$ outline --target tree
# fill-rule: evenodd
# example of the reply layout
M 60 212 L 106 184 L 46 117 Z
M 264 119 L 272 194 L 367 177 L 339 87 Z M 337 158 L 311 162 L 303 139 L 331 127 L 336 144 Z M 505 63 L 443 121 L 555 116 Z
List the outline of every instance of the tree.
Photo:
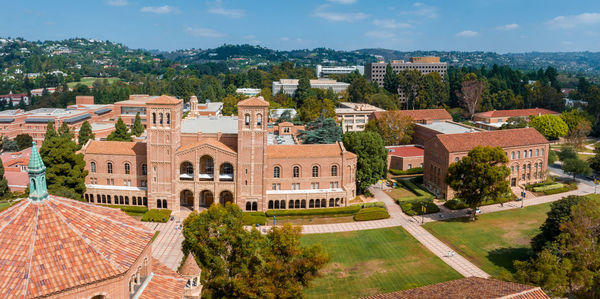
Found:
M 298 80 L 298 86 L 294 94 L 294 98 L 296 102 L 299 106 L 303 106 L 302 105 L 306 99 L 310 96 L 311 92 L 311 88 L 310 81 L 308 78 L 305 77 Z
M 591 122 L 594 120 L 592 116 L 588 113 L 583 110 L 579 109 L 573 109 L 573 110 L 562 112 L 560 115 L 561 119 L 567 124 L 569 130 L 570 130 L 574 129 L 577 125 L 578 124 L 583 121 Z
M 366 101 L 367 103 L 386 110 L 398 110 L 399 107 L 397 102 L 398 96 L 397 94 L 392 95 L 382 92 L 378 92 L 380 93 L 371 94 L 366 97 Z
M 597 172 L 600 172 L 600 143 L 597 143 L 595 146 L 594 151 L 595 155 L 591 158 L 588 161 L 590 165 L 591 168 Z
M 525 107 L 540 107 L 545 108 L 556 111 L 560 111 L 564 110 L 565 104 L 565 100 L 563 95 L 559 91 L 552 87 L 547 84 L 544 84 L 539 80 L 531 85 L 526 85 L 528 86 L 526 95 L 525 100 Z
M 386 175 L 387 161 L 387 152 L 382 137 L 378 134 L 374 132 L 348 132 L 344 134 L 343 141 L 345 148 L 358 156 L 357 161 L 356 177 L 357 191 L 364 192 L 370 186 Z
M 316 98 L 308 98 L 302 105 L 298 110 L 298 114 L 301 120 L 305 122 L 309 122 L 315 120 L 319 118 L 332 118 L 336 116 L 335 111 L 335 106 L 331 100 L 327 99 L 319 100 Z
M 63 122 L 59 128 L 58 133 L 59 136 L 62 137 L 73 139 L 73 134 L 67 124 L 68 123 Z
M 577 123 L 574 127 L 569 129 L 566 137 L 567 143 L 577 149 L 582 149 L 586 140 L 592 129 L 590 121 L 584 119 Z
M 365 77 L 359 76 L 354 79 L 350 84 L 347 90 L 348 92 L 350 102 L 364 102 L 368 95 L 376 93 L 377 91 L 375 87 L 367 81 Z
M 19 150 L 19 148 L 17 142 L 6 137 L 5 137 L 3 141 L 2 147 L 3 151 L 8 152 L 15 152 Z
M 276 121 L 275 123 L 278 124 L 282 122 L 292 122 L 291 111 L 289 110 L 285 110 Z
M 301 130 L 299 138 L 303 140 L 303 143 L 308 144 L 331 144 L 342 140 L 342 128 L 338 126 L 334 119 L 330 118 L 319 118 L 314 121 L 310 122 L 306 125 L 306 130 Z
M 520 117 L 509 117 L 506 123 L 501 126 L 501 129 L 510 129 L 521 128 L 525 128 L 527 127 L 529 122 L 526 118 Z
M 213 298 L 295 298 L 302 297 L 302 291 L 326 264 L 330 258 L 319 245 L 304 247 L 300 245 L 301 229 L 288 224 L 280 228 L 275 227 L 267 235 L 263 235 L 256 229 L 248 230 L 244 228 L 242 211 L 236 204 L 223 205 L 213 205 L 207 210 L 200 213 L 194 212 L 185 219 L 183 225 L 184 240 L 182 246 L 185 254 L 193 253 L 203 268 L 203 288 L 209 292 Z
M 484 84 L 478 80 L 475 75 L 475 78 L 466 80 L 461 83 L 461 89 L 458 95 L 466 109 L 467 109 L 470 116 L 472 118 L 476 111 L 484 89 Z M 469 76 L 464 76 L 467 78 L 472 78 Z
M 44 139 L 43 143 L 46 143 L 46 141 L 58 136 L 58 135 L 54 127 L 54 125 L 52 121 L 48 121 L 45 136 L 44 134 Z
M 20 134 L 15 137 L 15 141 L 18 147 L 18 149 L 19 151 L 27 148 L 32 146 L 32 143 L 33 139 L 30 135 L 26 134 Z
M 2 160 L 0 160 L 0 198 L 5 198 L 10 192 L 8 185 L 7 179 L 4 176 L 4 172 L 5 172 Z
M 115 131 L 111 132 L 107 137 L 108 142 L 109 141 L 133 141 L 130 134 L 128 129 L 121 117 L 119 117 L 116 123 L 115 127 Z
M 400 90 L 404 95 L 406 99 L 406 107 L 414 109 L 416 104 L 418 92 L 421 87 L 422 81 L 422 74 L 419 70 L 413 69 L 405 69 L 399 73 L 398 77 L 399 87 Z
M 571 159 L 564 160 L 562 163 L 562 170 L 567 173 L 573 175 L 573 179 L 575 180 L 576 176 L 579 175 L 588 175 L 592 173 L 592 170 L 587 162 L 583 160 L 576 158 L 575 159 L 571 158 Z
M 544 136 L 549 140 L 553 140 L 557 139 L 566 135 L 568 131 L 568 127 L 566 123 L 558 116 L 550 114 L 538 116 L 533 117 L 530 122 L 530 126 L 534 128 L 540 132 Z
M 131 132 L 132 134 L 137 136 L 138 138 L 144 132 L 144 128 L 141 122 L 141 118 L 139 112 L 135 114 L 136 115 L 133 126 L 131 129 Z
M 81 147 L 86 144 L 89 140 L 91 140 L 95 139 L 95 135 L 92 131 L 92 130 L 91 126 L 87 120 L 83 122 L 78 135 L 78 143 L 80 147 Z
M 385 90 L 392 94 L 397 94 L 398 92 L 398 87 L 399 83 L 398 76 L 394 70 L 390 62 L 386 67 L 386 72 L 383 79 L 383 85 Z
M 463 157 L 460 161 L 453 163 L 449 166 L 447 175 L 444 182 L 451 187 L 455 192 L 455 196 L 459 198 L 469 206 L 472 210 L 471 219 L 475 220 L 476 209 L 484 201 L 497 201 L 511 192 L 507 178 L 510 173 L 510 169 L 504 165 L 509 161 L 501 147 L 478 146 L 469 151 L 467 156 Z
M 447 104 L 449 95 L 448 86 L 442 77 L 438 72 L 433 72 L 422 76 L 421 85 L 417 95 L 417 108 L 423 109 L 439 107 L 443 105 Z
M 553 150 L 549 150 L 548 155 L 548 165 L 553 165 L 559 158 L 557 153 Z
M 383 138 L 385 145 L 393 145 L 408 144 L 411 142 L 414 131 L 414 125 L 412 117 L 403 115 L 398 115 L 392 111 L 385 113 L 383 113 L 379 119 L 373 119 L 368 122 L 365 128 L 366 131 L 372 131 L 378 133 Z
M 562 162 L 563 161 L 570 159 L 576 159 L 578 158 L 576 150 L 572 147 L 563 147 L 561 151 L 559 152 L 558 156 Z

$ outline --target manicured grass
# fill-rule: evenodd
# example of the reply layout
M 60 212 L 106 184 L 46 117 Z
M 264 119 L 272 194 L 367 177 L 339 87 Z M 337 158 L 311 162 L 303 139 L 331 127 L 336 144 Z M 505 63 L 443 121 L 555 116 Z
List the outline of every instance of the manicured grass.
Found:
M 0 211 L 2 211 L 8 209 L 11 205 L 11 203 L 7 202 L 0 202 Z
M 455 271 L 434 255 L 400 227 L 339 233 L 303 235 L 301 239 L 303 245 L 319 244 L 325 248 L 331 257 L 330 263 L 322 271 L 323 276 L 314 280 L 309 288 L 304 291 L 307 298 L 356 298 L 380 293 L 396 291 L 461 278 L 460 274 Z
M 401 187 L 399 187 L 392 189 L 384 190 L 385 193 L 393 199 L 405 198 L 412 197 L 416 197 L 417 195 L 411 191 L 405 188 Z
M 154 241 L 158 236 L 160 232 L 161 231 L 156 231 L 153 236 L 151 240 L 151 242 L 155 242 Z
M 92 86 L 95 81 L 98 80 L 104 81 L 105 79 L 108 80 L 109 84 L 111 84 L 115 82 L 120 81 L 120 78 L 115 77 L 105 78 L 85 77 L 78 82 L 73 82 L 67 83 L 68 87 L 73 89 L 76 85 L 81 84 L 85 85 L 89 87 Z
M 505 277 L 514 271 L 513 260 L 527 260 L 533 253 L 530 246 L 530 239 L 537 234 L 541 225 L 546 219 L 546 214 L 550 209 L 550 203 L 523 208 L 480 215 L 474 223 L 463 218 L 427 223 L 424 227 L 439 239 L 451 247 L 457 252 L 494 277 Z

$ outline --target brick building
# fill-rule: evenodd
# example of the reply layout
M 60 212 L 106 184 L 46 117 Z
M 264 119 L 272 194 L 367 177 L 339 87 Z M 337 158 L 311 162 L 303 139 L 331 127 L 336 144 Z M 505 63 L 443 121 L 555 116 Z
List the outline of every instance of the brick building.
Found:
M 387 165 L 388 169 L 406 170 L 414 168 L 423 167 L 424 163 L 424 150 L 422 146 L 418 145 L 401 145 L 397 146 L 385 146 L 388 151 Z
M 476 126 L 483 129 L 490 130 L 496 130 L 500 128 L 503 124 L 506 124 L 509 118 L 514 117 L 522 118 L 527 119 L 532 116 L 539 116 L 548 114 L 557 115 L 561 113 L 542 108 L 533 108 L 531 109 L 525 109 L 503 110 L 495 110 L 484 112 L 477 113 L 473 115 L 473 120 Z
M 269 103 L 260 98 L 249 98 L 238 103 L 238 116 L 189 116 L 182 120 L 182 100 L 167 96 L 160 96 L 146 103 L 146 108 L 151 121 L 147 128 L 146 142 L 130 143 L 102 141 L 91 141 L 82 148 L 89 174 L 86 180 L 87 192 L 84 196 L 89 202 L 145 205 L 151 208 L 167 208 L 176 211 L 183 207 L 195 210 L 217 202 L 221 204 L 232 202 L 247 210 L 256 210 L 345 206 L 355 195 L 356 155 L 345 150 L 343 144 L 308 145 L 298 144 L 295 134 L 298 130 L 293 124 L 283 123 L 278 126 L 267 125 Z
M 387 113 L 392 113 L 398 116 L 408 116 L 412 118 L 415 123 L 427 124 L 440 121 L 452 121 L 452 116 L 444 109 L 417 109 L 415 110 L 403 110 L 383 111 L 379 111 L 373 112 L 369 118 L 369 120 L 374 119 L 379 119 L 383 115 Z
M 543 181 L 546 177 L 549 143 L 538 131 L 532 128 L 476 132 L 453 134 L 438 134 L 425 142 L 424 161 L 424 185 L 437 196 L 446 199 L 453 199 L 453 190 L 443 182 L 450 164 L 458 161 L 463 157 L 467 155 L 470 150 L 477 146 L 483 146 L 502 147 L 509 161 L 506 166 L 510 168 L 511 172 L 509 176 L 510 186 L 521 186 L 525 184 Z
M 4 168 L 4 176 L 7 180 L 9 189 L 14 192 L 16 191 L 23 192 L 27 187 L 29 179 L 28 178 L 28 168 L 29 160 L 31 153 L 32 148 L 28 148 L 18 152 L 5 152 L 0 155 Z

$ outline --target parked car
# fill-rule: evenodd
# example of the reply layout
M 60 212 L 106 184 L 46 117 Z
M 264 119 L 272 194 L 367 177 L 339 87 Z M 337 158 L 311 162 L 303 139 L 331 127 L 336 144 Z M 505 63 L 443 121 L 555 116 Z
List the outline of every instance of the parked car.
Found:
M 478 208 L 476 208 L 476 214 L 481 214 L 481 210 Z M 470 215 L 472 212 L 472 211 L 470 208 L 466 213 Z

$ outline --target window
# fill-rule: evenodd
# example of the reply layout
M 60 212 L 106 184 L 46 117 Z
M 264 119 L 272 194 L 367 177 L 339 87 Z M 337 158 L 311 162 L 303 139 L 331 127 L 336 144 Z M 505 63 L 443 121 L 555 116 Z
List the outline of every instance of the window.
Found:
M 520 159 L 520 151 L 517 151 L 517 159 Z
M 529 156 L 531 159 L 532 155 L 532 151 L 530 148 L 529 152 Z
M 311 189 L 320 189 L 319 187 L 319 183 L 311 183 Z
M 299 176 L 300 171 L 299 166 L 294 166 L 293 169 L 293 177 L 298 178 L 296 177 L 300 177 Z
M 338 187 L 338 182 L 330 182 L 330 189 L 337 189 Z
M 337 165 L 333 165 L 331 168 L 331 176 L 337 176 L 338 174 L 338 169 Z
M 142 175 L 147 175 L 147 164 L 142 164 Z
M 511 151 L 511 160 L 514 160 L 515 156 L 514 150 L 512 153 Z
M 528 154 L 527 156 L 527 150 L 524 150 L 523 153 L 523 157 L 526 158 L 527 158 Z
M 455 162 L 459 162 L 459 158 L 457 156 L 455 159 Z
M 170 124 L 170 113 L 166 113 L 166 124 Z
M 163 115 L 161 112 L 159 115 L 159 124 L 163 124 Z
M 539 156 L 539 149 L 536 149 L 536 156 Z
M 92 174 L 93 173 L 97 172 L 96 171 L 96 164 L 95 162 L 91 162 L 90 166 Z
M 281 188 L 281 184 L 277 183 L 278 184 L 272 184 L 272 190 L 280 190 Z
M 312 177 L 318 177 L 319 175 L 319 167 L 317 166 L 313 166 L 312 171 Z
M 544 154 L 544 149 L 540 149 L 542 150 L 540 152 L 542 157 Z
M 108 162 L 107 165 L 107 172 L 109 173 L 113 173 L 113 164 L 110 162 Z
M 257 116 L 257 126 L 260 126 L 258 127 L 262 126 L 262 116 L 263 115 L 259 114 Z
M 153 124 L 156 124 L 156 113 L 152 113 L 152 120 Z
M 245 125 L 248 126 L 250 125 L 250 116 L 251 115 L 247 114 L 245 116 Z
M 125 163 L 124 167 L 125 171 L 125 174 L 130 174 L 130 165 L 129 163 Z
M 276 166 L 277 167 L 274 167 L 273 173 L 273 177 L 276 178 L 280 178 L 280 167 Z
M 412 164 L 408 164 L 408 169 L 412 169 Z

